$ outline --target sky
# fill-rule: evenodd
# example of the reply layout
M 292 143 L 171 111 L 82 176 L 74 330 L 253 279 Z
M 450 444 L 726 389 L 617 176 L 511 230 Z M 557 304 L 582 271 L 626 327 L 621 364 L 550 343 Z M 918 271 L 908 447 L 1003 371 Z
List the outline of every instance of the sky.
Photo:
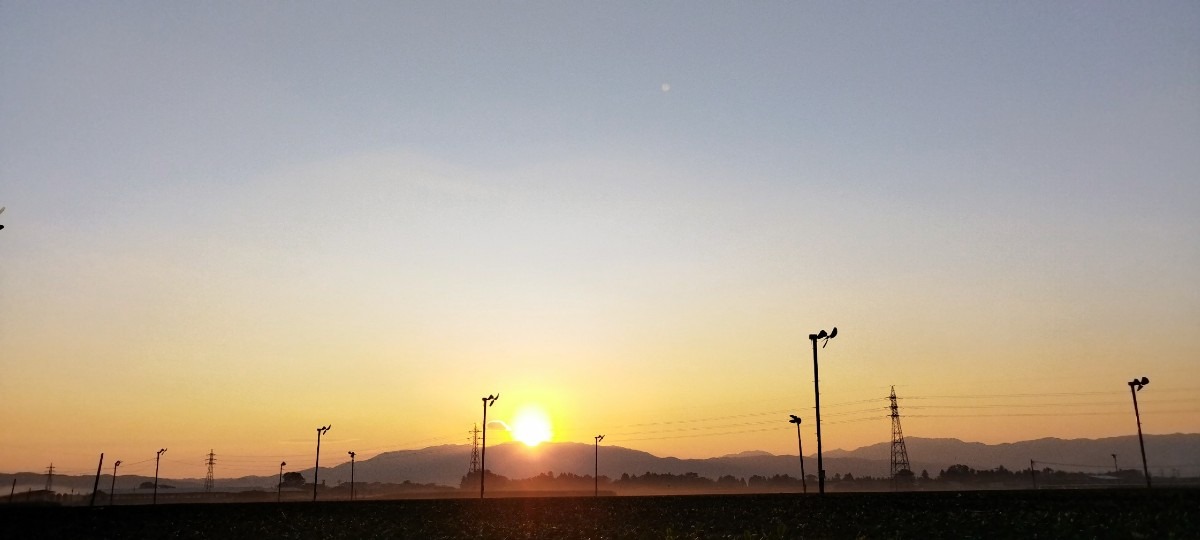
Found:
M 102 451 L 129 473 L 149 473 L 162 447 L 165 477 L 202 476 L 207 452 L 217 454 L 219 477 L 274 473 L 280 459 L 311 464 L 317 426 L 332 425 L 322 444 L 323 464 L 435 444 L 466 444 L 486 395 L 501 393 L 488 418 L 514 424 L 521 410 L 538 410 L 550 418 L 553 440 L 623 446 L 666 456 L 711 457 L 747 450 L 795 453 L 793 413 L 801 416 L 806 455 L 815 451 L 812 332 L 840 329 L 819 353 L 823 447 L 848 449 L 891 440 L 887 395 L 895 386 L 905 435 L 997 443 L 1048 437 L 1093 438 L 1136 434 L 1127 381 L 1145 375 L 1153 381 L 1138 396 L 1145 433 L 1200 432 L 1200 5 L 1195 2 L 353 2 L 1 2 L 0 10 L 0 250 L 0 471 L 87 473 Z M 497 428 L 488 444 L 512 439 Z

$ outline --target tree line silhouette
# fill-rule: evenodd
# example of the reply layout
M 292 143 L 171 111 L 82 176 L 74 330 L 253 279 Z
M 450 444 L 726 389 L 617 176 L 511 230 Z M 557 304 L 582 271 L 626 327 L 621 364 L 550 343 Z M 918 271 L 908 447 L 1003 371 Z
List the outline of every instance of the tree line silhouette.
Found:
M 897 480 L 887 476 L 856 476 L 850 473 L 838 473 L 826 479 L 829 489 L 840 491 L 885 491 L 895 489 L 913 490 L 1006 489 L 1136 485 L 1143 480 L 1139 470 L 1124 470 L 1099 474 L 1058 470 L 1051 468 L 1013 470 L 1000 466 L 990 469 L 976 469 L 963 464 L 956 464 L 931 475 L 926 469 L 917 474 L 900 474 Z M 726 475 L 711 479 L 692 472 L 680 474 L 645 472 L 641 475 L 624 473 L 618 478 L 599 476 L 599 486 L 602 491 L 622 493 L 654 492 L 799 492 L 804 488 L 801 479 L 788 474 L 740 476 Z M 529 478 L 513 479 L 487 471 L 487 483 L 498 491 L 587 491 L 592 489 L 595 481 L 592 475 L 546 472 Z M 467 490 L 478 487 L 478 472 L 462 476 L 459 488 Z M 806 475 L 809 482 L 816 481 L 816 475 Z

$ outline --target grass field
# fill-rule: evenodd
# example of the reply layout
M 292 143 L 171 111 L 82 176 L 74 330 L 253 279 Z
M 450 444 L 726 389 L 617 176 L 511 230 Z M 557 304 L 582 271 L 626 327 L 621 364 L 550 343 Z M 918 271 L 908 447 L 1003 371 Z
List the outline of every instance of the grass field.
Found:
M 419 500 L 309 503 L 191 504 L 89 508 L 12 505 L 0 507 L 0 538 L 477 538 L 500 539 L 537 538 L 1179 538 L 1200 538 L 1200 490 L 1138 490 L 987 491 L 911 493 L 844 493 L 824 495 L 738 495 L 576 498 L 527 498 L 476 500 Z

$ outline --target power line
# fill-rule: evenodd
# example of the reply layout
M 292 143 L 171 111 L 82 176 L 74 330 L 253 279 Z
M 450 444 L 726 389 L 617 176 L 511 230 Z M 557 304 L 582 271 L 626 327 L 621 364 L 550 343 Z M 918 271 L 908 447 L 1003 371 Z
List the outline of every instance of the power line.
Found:
M 720 433 L 712 433 L 685 435 L 681 435 L 654 437 L 649 437 L 629 439 L 621 439 L 621 442 L 630 442 L 654 440 L 661 440 L 687 438 L 706 437 L 710 437 L 739 434 L 773 431 L 778 431 L 782 428 L 774 427 L 772 428 L 732 431 Z
M 1023 413 L 1001 414 L 976 414 L 972 415 L 964 414 L 947 414 L 943 415 L 937 414 L 909 415 L 910 417 L 925 418 L 976 418 L 999 417 L 1050 417 L 1073 416 L 1119 416 L 1125 414 L 1120 412 L 1077 412 L 1075 413 Z M 1160 413 L 1200 413 L 1200 409 L 1193 409 L 1191 410 L 1156 411 Z

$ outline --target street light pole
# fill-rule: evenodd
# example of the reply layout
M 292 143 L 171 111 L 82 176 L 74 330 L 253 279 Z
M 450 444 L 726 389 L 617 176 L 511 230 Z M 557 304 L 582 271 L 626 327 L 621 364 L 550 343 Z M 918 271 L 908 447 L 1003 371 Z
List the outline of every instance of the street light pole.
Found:
M 156 457 L 156 467 L 154 489 L 152 499 L 152 504 L 156 504 L 156 499 L 158 486 L 159 472 L 159 467 L 161 455 L 167 451 L 167 448 L 162 448 L 157 452 Z
M 594 496 L 598 496 L 598 447 L 598 443 L 604 439 L 604 435 L 602 434 L 594 437 L 595 439 L 595 460 L 594 481 L 595 485 L 594 490 Z
M 1145 451 L 1137 399 L 1137 393 L 1150 382 L 1146 376 L 1139 379 L 1134 379 L 1128 383 L 1130 387 L 1132 397 L 1135 410 L 1140 448 L 1147 488 L 1151 488 L 1151 479 L 1148 468 Z
M 822 348 L 827 344 L 828 340 L 837 336 L 837 328 L 835 327 L 828 334 L 824 329 L 816 334 L 810 334 L 808 338 L 812 341 L 813 353 L 814 387 L 815 401 L 816 427 L 818 451 L 818 476 L 819 494 L 824 495 L 825 489 L 825 471 L 823 467 L 823 458 L 821 428 L 820 405 L 819 377 L 818 358 L 817 341 L 823 339 Z
M 801 418 L 795 415 L 790 415 L 790 420 L 788 422 L 796 424 L 798 447 L 800 462 L 801 476 L 803 492 L 807 494 L 806 477 L 804 467 L 801 432 L 800 430 Z
M 97 469 L 92 495 L 89 503 L 89 507 L 93 507 L 95 502 L 97 491 L 98 493 L 98 486 L 100 479 L 103 463 L 104 455 L 105 454 L 101 453 L 100 458 Z
M 316 461 L 314 469 L 314 479 L 313 502 L 316 502 L 317 498 L 318 479 L 319 469 L 320 444 L 322 435 L 326 433 L 331 428 L 330 424 L 316 429 L 317 433 Z
M 280 465 L 279 475 L 277 485 L 277 502 L 281 502 L 281 493 L 282 479 L 283 469 L 287 462 L 281 462 Z
M 499 393 L 487 396 L 482 398 L 483 406 L 483 432 L 481 458 L 480 473 L 480 498 L 484 499 L 485 483 L 485 479 L 487 471 L 486 466 L 486 437 L 488 429 L 487 424 L 487 410 L 499 397 Z
M 122 463 L 119 459 L 114 464 L 113 473 L 111 481 L 110 492 L 110 498 L 109 505 L 111 506 L 113 503 L 113 499 L 115 492 L 115 481 L 117 474 L 117 469 Z
M 355 468 L 355 459 L 356 453 L 352 451 L 347 452 L 351 458 L 351 478 L 350 497 L 351 501 L 355 499 L 355 476 L 354 472 Z

